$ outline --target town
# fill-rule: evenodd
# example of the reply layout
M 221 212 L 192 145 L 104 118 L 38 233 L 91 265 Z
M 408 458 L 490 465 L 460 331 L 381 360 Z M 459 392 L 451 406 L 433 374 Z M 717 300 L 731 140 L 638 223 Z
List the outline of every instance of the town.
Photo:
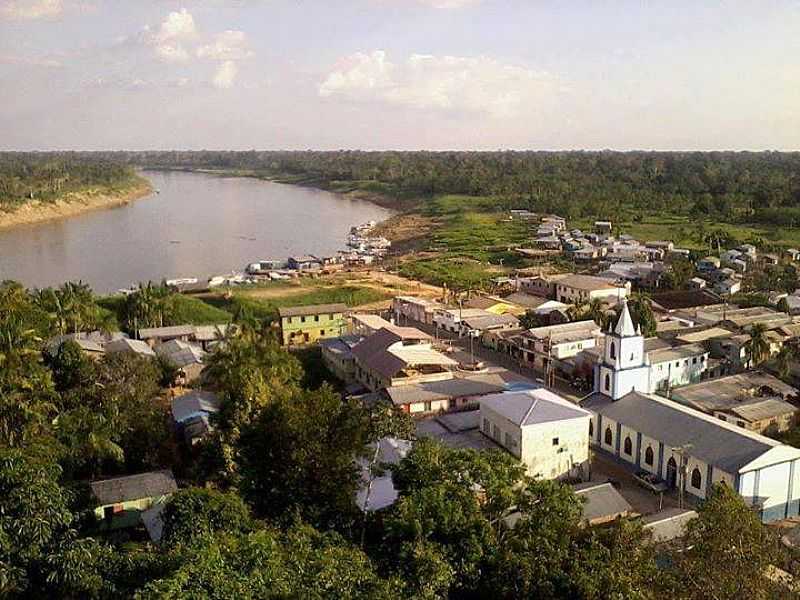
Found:
M 800 416 L 800 294 L 775 290 L 764 305 L 743 307 L 733 303 L 745 273 L 793 264 L 798 254 L 762 255 L 751 244 L 694 260 L 683 289 L 661 291 L 660 278 L 669 277 L 676 260 L 684 267 L 692 256 L 669 242 L 640 243 L 629 236 L 613 237 L 611 222 L 597 222 L 593 234 L 568 229 L 564 218 L 515 210 L 508 217 L 530 222 L 533 249 L 519 249 L 524 253 L 564 253 L 577 264 L 574 273 L 513 273 L 492 282 L 492 289 L 399 294 L 368 311 L 342 304 L 282 306 L 267 333 L 291 353 L 308 352 L 346 403 L 371 411 L 383 406 L 413 418 L 413 431 L 372 440 L 373 457 L 356 459 L 361 478 L 351 500 L 365 514 L 386 512 L 400 497 L 392 475 L 415 446 L 426 440 L 454 450 L 499 451 L 518 463 L 527 478 L 561 482 L 582 500 L 581 521 L 588 527 L 602 527 L 626 518 L 639 522 L 659 549 L 677 546 L 715 486 L 722 485 L 736 493 L 759 521 L 781 533 L 788 546 L 800 539 L 800 486 L 795 484 L 800 468 L 800 449 L 792 445 Z M 199 448 L 213 438 L 226 401 L 213 365 L 237 336 L 240 324 L 223 322 L 213 325 L 179 324 L 138 328 L 130 337 L 123 332 L 77 331 L 48 339 L 45 352 L 56 361 L 67 342 L 93 361 L 122 354 L 160 363 L 171 370 L 168 396 L 173 432 L 187 460 L 199 460 Z M 180 485 L 172 470 L 163 469 L 90 482 L 99 531 L 113 532 L 142 528 L 155 543 L 163 536 L 162 514 Z M 346 263 L 293 257 L 283 270 L 271 264 L 250 265 L 248 273 L 274 281 L 276 277 L 319 278 L 340 271 Z M 186 294 L 209 289 L 173 281 L 172 289 Z M 372 261 L 346 264 L 347 270 L 384 269 Z M 375 225 L 355 227 L 349 243 L 362 245 L 360 235 Z M 521 516 L 512 510 L 502 517 L 511 528 Z M 391 242 L 382 239 L 377 261 L 384 259 Z

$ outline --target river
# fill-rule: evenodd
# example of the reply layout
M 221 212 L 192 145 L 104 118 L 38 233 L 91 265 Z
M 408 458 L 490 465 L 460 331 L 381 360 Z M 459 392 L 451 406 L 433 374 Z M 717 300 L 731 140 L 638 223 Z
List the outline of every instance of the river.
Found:
M 119 207 L 103 209 L 64 219 L 23 226 L 0 232 L 0 279 L 14 279 L 29 287 L 53 286 L 69 280 L 84 280 L 98 293 L 108 293 L 141 281 L 183 277 L 206 277 L 242 269 L 250 262 L 267 259 L 281 259 L 298 254 L 332 255 L 344 247 L 350 227 L 363 222 L 388 218 L 391 211 L 371 203 L 319 190 L 246 178 L 221 177 L 199 173 L 146 171 L 145 175 L 160 192 Z

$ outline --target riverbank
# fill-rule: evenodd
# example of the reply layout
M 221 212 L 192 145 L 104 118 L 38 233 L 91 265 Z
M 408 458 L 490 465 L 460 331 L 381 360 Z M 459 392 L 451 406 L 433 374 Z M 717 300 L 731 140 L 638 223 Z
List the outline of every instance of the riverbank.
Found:
M 99 188 L 93 188 L 77 192 L 69 192 L 62 198 L 55 201 L 32 201 L 24 204 L 8 212 L 0 210 L 0 231 L 24 225 L 28 225 L 75 216 L 91 211 L 125 205 L 135 200 L 149 195 L 154 191 L 148 180 L 142 177 L 137 177 L 137 181 L 132 185 L 120 190 L 110 190 Z

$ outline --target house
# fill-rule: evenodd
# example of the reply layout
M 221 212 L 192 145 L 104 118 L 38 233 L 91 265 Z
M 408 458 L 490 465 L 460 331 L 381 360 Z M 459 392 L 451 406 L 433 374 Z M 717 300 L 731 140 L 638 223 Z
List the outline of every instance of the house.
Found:
M 649 365 L 649 380 L 646 393 L 655 393 L 659 391 L 669 391 L 676 387 L 693 383 L 699 381 L 706 371 L 710 352 L 701 344 L 688 344 L 647 352 L 647 361 Z
M 173 399 L 171 405 L 171 412 L 176 426 L 186 442 L 191 447 L 213 430 L 210 420 L 210 415 L 215 414 L 219 411 L 221 403 L 216 394 L 207 391 L 194 390 Z
M 614 334 L 605 347 L 617 347 L 616 355 L 607 350 L 606 361 L 596 369 L 595 390 L 580 405 L 591 413 L 590 440 L 595 447 L 624 463 L 649 472 L 664 480 L 670 488 L 680 487 L 691 497 L 702 501 L 714 483 L 724 482 L 738 492 L 752 506 L 760 512 L 762 520 L 766 522 L 797 515 L 800 510 L 800 488 L 793 483 L 800 478 L 800 450 L 723 421 L 681 403 L 645 393 L 647 370 L 643 338 L 637 335 L 625 305 Z
M 529 475 L 549 479 L 572 478 L 582 479 L 588 476 L 589 451 L 588 436 L 590 417 L 588 412 L 545 389 L 509 392 L 482 397 L 480 404 L 480 431 L 521 461 L 526 467 Z
M 356 366 L 355 357 L 352 351 L 355 346 L 365 338 L 361 335 L 347 335 L 336 338 L 323 339 L 318 342 L 321 349 L 322 360 L 326 366 L 337 378 L 346 383 L 353 383 L 356 379 Z
M 651 248 L 660 249 L 666 252 L 671 252 L 674 248 L 674 243 L 671 241 L 658 240 L 660 241 L 653 241 L 644 243 L 646 247 Z
M 714 291 L 722 295 L 732 295 L 738 293 L 741 289 L 742 284 L 740 280 L 732 279 L 726 279 L 715 284 Z
M 406 322 L 409 320 L 431 325 L 433 324 L 434 315 L 436 310 L 444 308 L 439 302 L 423 298 L 410 296 L 396 296 L 392 302 L 392 307 L 397 323 L 403 324 L 402 317 Z
M 195 333 L 195 326 L 191 325 L 179 325 L 173 326 L 140 329 L 138 333 L 138 338 L 144 341 L 152 347 L 158 344 L 166 342 L 171 340 L 190 341 L 193 337 Z
M 581 521 L 587 525 L 592 526 L 605 524 L 618 519 L 630 516 L 634 512 L 632 507 L 628 502 L 614 487 L 611 482 L 585 482 L 571 486 L 576 496 L 583 499 Z
M 322 268 L 322 262 L 316 257 L 312 255 L 304 255 L 300 256 L 288 257 L 288 268 L 296 271 L 313 270 L 318 270 Z
M 524 292 L 516 292 L 504 298 L 506 301 L 520 306 L 526 308 L 525 312 L 530 311 L 542 315 L 547 314 L 555 310 L 568 308 L 568 305 L 545 297 L 539 296 Z
M 344 334 L 347 326 L 346 319 L 348 308 L 345 304 L 326 304 L 319 305 L 291 307 L 279 309 L 281 339 L 283 345 L 288 346 L 303 345 L 313 343 L 320 339 L 337 337 Z
M 594 298 L 604 299 L 608 297 L 619 298 L 626 297 L 630 290 L 630 284 L 619 286 L 605 279 L 587 275 L 569 275 L 556 281 L 555 288 L 555 299 L 563 303 L 587 302 Z
M 710 273 L 720 268 L 721 262 L 719 258 L 712 256 L 708 256 L 704 258 L 697 261 L 696 266 L 697 270 L 702 273 Z
M 612 232 L 612 223 L 609 221 L 595 221 L 594 226 L 594 230 L 597 234 L 606 235 L 610 235 Z
M 683 509 L 675 507 L 670 507 L 649 515 L 642 517 L 641 521 L 644 530 L 649 531 L 651 535 L 651 540 L 655 545 L 666 544 L 685 537 L 687 524 L 698 516 L 696 511 L 689 509 Z
M 738 259 L 742 256 L 742 252 L 736 249 L 732 249 L 725 252 L 721 255 L 721 264 L 728 264 L 732 261 Z
M 533 240 L 533 245 L 538 248 L 545 250 L 561 250 L 561 242 L 560 238 L 554 235 L 546 235 Z
M 493 314 L 500 315 L 506 314 L 517 315 L 525 314 L 526 310 L 525 307 L 513 303 L 506 299 L 487 295 L 475 295 L 462 305 L 467 308 L 474 308 L 481 309 Z M 500 284 L 503 285 L 513 284 L 513 280 L 509 280 Z
M 389 387 L 382 391 L 382 396 L 390 402 L 405 412 L 415 416 L 434 413 L 446 412 L 454 410 L 464 410 L 477 407 L 481 397 L 502 392 L 506 389 L 507 382 L 498 374 L 482 374 L 437 381 L 416 383 Z
M 160 538 L 161 525 L 152 526 L 152 522 L 156 521 L 168 498 L 178 489 L 172 472 L 167 469 L 97 481 L 90 483 L 90 488 L 95 504 L 94 514 L 99 530 L 104 531 L 135 527 L 150 522 L 151 526 L 147 528 L 152 538 Z
M 514 315 L 508 314 L 496 314 L 490 313 L 485 315 L 465 317 L 461 322 L 460 335 L 479 337 L 483 332 L 500 330 L 515 329 L 519 329 L 519 321 Z
M 689 280 L 688 285 L 688 289 L 693 290 L 698 290 L 703 289 L 707 286 L 707 282 L 703 279 L 699 277 L 694 277 Z
M 589 243 L 585 243 L 573 252 L 573 256 L 576 261 L 589 262 L 598 259 L 600 255 L 599 249 Z
M 233 326 L 226 324 L 217 324 L 215 325 L 208 325 L 196 326 L 192 340 L 201 346 L 204 351 L 208 351 L 214 348 L 218 344 L 224 340 L 229 330 Z
M 431 336 L 414 328 L 403 327 L 383 328 L 372 335 L 365 338 L 352 348 L 352 353 L 355 360 L 355 378 L 369 390 L 376 391 L 393 386 L 452 379 L 452 370 L 458 365 L 456 361 L 433 349 Z
M 155 353 L 167 363 L 178 371 L 178 378 L 182 384 L 187 384 L 193 382 L 200 376 L 205 366 L 205 359 L 206 353 L 197 345 L 182 341 L 178 339 L 173 339 L 155 347 Z
M 542 371 L 546 370 L 552 361 L 558 361 L 575 356 L 583 350 L 593 348 L 602 336 L 601 328 L 592 320 L 580 321 L 534 328 L 520 333 L 520 355 L 522 364 Z
M 439 329 L 455 334 L 462 335 L 464 328 L 462 324 L 462 320 L 480 317 L 497 316 L 483 309 L 471 308 L 457 308 L 455 309 L 441 308 L 435 311 L 433 321 L 434 325 Z
M 672 395 L 672 399 L 691 407 L 753 431 L 762 432 L 783 431 L 791 427 L 798 412 L 798 408 L 786 401 L 797 396 L 799 390 L 762 371 L 747 371 L 683 387 L 675 390 Z
M 378 315 L 361 313 L 352 313 L 348 315 L 349 326 L 348 330 L 351 335 L 368 336 L 385 327 L 391 327 L 395 324 Z
M 777 265 L 780 263 L 780 259 L 778 255 L 774 254 L 764 254 L 760 256 L 760 261 L 765 265 Z
M 412 442 L 392 437 L 385 437 L 371 444 L 366 456 L 358 458 L 356 462 L 360 471 L 360 477 L 355 499 L 356 505 L 364 512 L 372 512 L 386 508 L 394 504 L 398 497 L 398 493 L 393 483 L 391 469 L 383 469 L 381 474 L 377 475 L 369 469 L 373 458 L 377 459 L 375 463 L 379 465 L 397 465 L 411 450 Z
M 788 259 L 792 261 L 796 261 L 800 259 L 800 250 L 794 248 L 790 248 L 785 250 L 785 253 Z
M 60 335 L 50 338 L 45 345 L 45 351 L 51 356 L 55 356 L 60 349 L 62 344 L 67 341 L 74 341 L 82 351 L 88 356 L 96 359 L 102 356 L 105 352 L 105 345 L 111 341 L 119 339 L 127 338 L 126 334 L 119 332 L 108 333 L 97 330 L 98 331 L 82 332 Z
M 757 252 L 757 250 L 755 246 L 751 244 L 743 244 L 737 249 L 745 256 L 747 260 L 755 260 Z
M 152 348 L 146 343 L 144 341 L 125 338 L 121 338 L 105 344 L 104 349 L 107 354 L 120 353 L 131 353 L 148 357 L 155 357 L 156 355 Z

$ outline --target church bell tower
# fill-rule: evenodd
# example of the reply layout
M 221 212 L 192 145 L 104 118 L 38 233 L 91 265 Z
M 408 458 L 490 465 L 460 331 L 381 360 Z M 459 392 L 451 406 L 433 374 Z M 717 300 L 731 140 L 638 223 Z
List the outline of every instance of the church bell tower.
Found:
M 622 299 L 622 311 L 615 325 L 606 335 L 604 354 L 602 361 L 595 371 L 595 391 L 617 400 L 631 391 L 649 392 L 649 367 L 644 350 L 644 338 L 639 327 L 634 325 L 626 299 Z

